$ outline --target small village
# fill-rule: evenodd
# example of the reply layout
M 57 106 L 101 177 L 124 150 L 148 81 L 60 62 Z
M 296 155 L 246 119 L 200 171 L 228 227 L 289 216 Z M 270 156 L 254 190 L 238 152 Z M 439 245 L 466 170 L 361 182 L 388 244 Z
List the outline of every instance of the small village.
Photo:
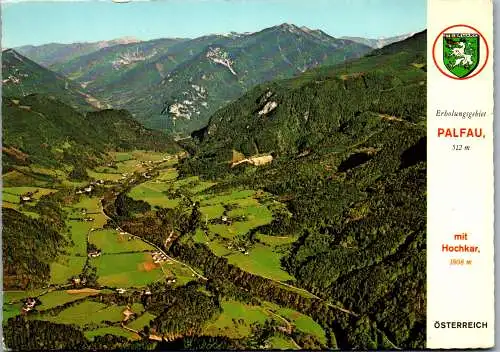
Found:
M 24 304 L 21 310 L 21 314 L 25 315 L 26 314 L 30 311 L 34 309 L 37 303 L 37 299 L 36 298 L 28 297 L 24 303 Z

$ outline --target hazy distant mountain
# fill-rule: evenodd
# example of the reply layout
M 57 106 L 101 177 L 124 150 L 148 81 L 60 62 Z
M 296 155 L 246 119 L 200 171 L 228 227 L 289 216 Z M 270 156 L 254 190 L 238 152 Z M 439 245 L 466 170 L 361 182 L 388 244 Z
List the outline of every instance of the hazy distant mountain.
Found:
M 372 38 L 354 37 L 346 36 L 340 37 L 343 39 L 352 40 L 352 41 L 366 45 L 376 49 L 381 48 L 392 43 L 396 42 L 401 41 L 415 34 L 416 33 L 406 33 L 408 34 L 404 34 L 397 36 L 386 38 L 370 39 Z
M 101 49 L 121 44 L 137 43 L 141 41 L 133 37 L 124 37 L 112 40 L 93 42 L 81 42 L 68 44 L 52 43 L 36 46 L 28 45 L 15 48 L 16 51 L 36 62 L 44 66 L 48 67 L 54 64 L 68 61 L 77 57 L 91 53 Z
M 289 24 L 284 24 L 253 33 L 213 34 L 190 40 L 176 39 L 164 39 L 109 47 L 51 67 L 77 81 L 102 100 L 116 107 L 129 109 L 141 121 L 151 127 L 179 132 L 189 132 L 206 124 L 210 115 L 219 108 L 242 94 L 249 88 L 257 84 L 274 79 L 291 77 L 308 69 L 323 64 L 335 64 L 351 58 L 360 57 L 372 49 L 368 46 L 345 39 L 334 38 L 319 30 L 314 30 Z
M 78 83 L 74 82 L 59 74 L 55 73 L 27 58 L 12 49 L 2 51 L 2 95 L 5 97 L 14 97 L 18 98 L 32 94 L 40 94 L 57 99 L 80 111 L 106 107 L 93 97 L 86 92 Z

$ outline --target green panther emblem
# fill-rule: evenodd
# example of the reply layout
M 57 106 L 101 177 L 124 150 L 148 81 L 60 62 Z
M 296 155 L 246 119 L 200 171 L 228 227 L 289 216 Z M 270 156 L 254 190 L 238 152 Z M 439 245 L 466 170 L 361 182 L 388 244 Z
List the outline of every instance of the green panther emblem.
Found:
M 473 33 L 445 33 L 443 36 L 443 55 L 444 63 L 449 72 L 460 78 L 464 78 L 474 71 L 477 67 L 479 62 L 480 46 L 479 34 Z

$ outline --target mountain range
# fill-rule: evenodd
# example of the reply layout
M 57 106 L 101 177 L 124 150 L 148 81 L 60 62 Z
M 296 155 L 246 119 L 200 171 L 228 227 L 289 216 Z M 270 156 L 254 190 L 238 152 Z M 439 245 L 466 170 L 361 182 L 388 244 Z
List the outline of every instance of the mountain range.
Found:
M 341 39 L 351 40 L 358 43 L 363 44 L 375 49 L 379 49 L 392 43 L 401 41 L 405 39 L 414 35 L 416 33 L 408 33 L 400 35 L 384 38 L 368 38 L 358 37 L 342 36 Z
M 313 67 L 324 64 L 333 64 L 361 56 L 370 51 L 372 47 L 349 40 L 333 38 L 320 30 L 314 30 L 285 23 L 253 33 L 231 33 L 223 35 L 208 35 L 193 39 L 162 39 L 109 46 L 83 55 L 67 56 L 70 60 L 58 60 L 49 65 L 50 69 L 66 76 L 81 86 L 103 103 L 131 111 L 138 120 L 150 127 L 185 134 L 201 127 L 207 122 L 210 114 L 242 94 L 253 85 L 275 79 L 291 77 Z
M 128 44 L 140 42 L 139 39 L 132 37 L 124 37 L 106 41 L 90 42 L 80 42 L 67 44 L 57 43 L 52 43 L 35 46 L 36 45 L 27 45 L 13 48 L 18 52 L 43 66 L 48 67 L 58 63 L 65 62 L 80 56 L 92 53 L 101 49 L 121 44 Z

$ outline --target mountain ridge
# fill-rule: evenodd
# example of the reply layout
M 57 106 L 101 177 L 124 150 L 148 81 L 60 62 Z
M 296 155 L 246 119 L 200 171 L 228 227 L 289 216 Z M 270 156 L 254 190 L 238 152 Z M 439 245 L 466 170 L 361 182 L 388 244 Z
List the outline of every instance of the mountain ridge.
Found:
M 337 63 L 349 58 L 358 57 L 370 51 L 370 47 L 347 40 L 334 38 L 321 31 L 284 23 L 278 26 L 269 27 L 253 33 L 226 36 L 218 34 L 204 36 L 171 44 L 153 55 L 154 44 L 145 41 L 141 44 L 144 50 L 138 53 L 138 59 L 127 66 L 122 66 L 110 71 L 111 62 L 117 61 L 118 51 L 131 51 L 130 46 L 115 46 L 82 57 L 54 68 L 58 71 L 85 85 L 92 93 L 107 103 L 120 108 L 128 109 L 141 121 L 151 128 L 167 129 L 173 132 L 190 132 L 202 126 L 212 112 L 238 96 L 255 84 L 275 79 L 289 77 L 318 65 Z M 193 102 L 189 107 L 183 107 L 187 112 L 182 116 L 175 113 L 178 105 L 190 100 L 183 97 L 197 95 L 192 86 L 204 87 L 207 95 L 206 101 Z M 231 75 L 226 77 L 226 69 L 232 70 Z M 224 64 L 225 60 L 231 60 L 233 64 Z M 169 113 L 173 105 L 173 114 Z
M 2 51 L 2 96 L 20 97 L 34 93 L 43 94 L 56 97 L 76 109 L 83 110 L 92 110 L 107 106 L 86 92 L 84 88 L 60 74 L 52 71 L 25 57 L 13 49 L 6 49 Z

